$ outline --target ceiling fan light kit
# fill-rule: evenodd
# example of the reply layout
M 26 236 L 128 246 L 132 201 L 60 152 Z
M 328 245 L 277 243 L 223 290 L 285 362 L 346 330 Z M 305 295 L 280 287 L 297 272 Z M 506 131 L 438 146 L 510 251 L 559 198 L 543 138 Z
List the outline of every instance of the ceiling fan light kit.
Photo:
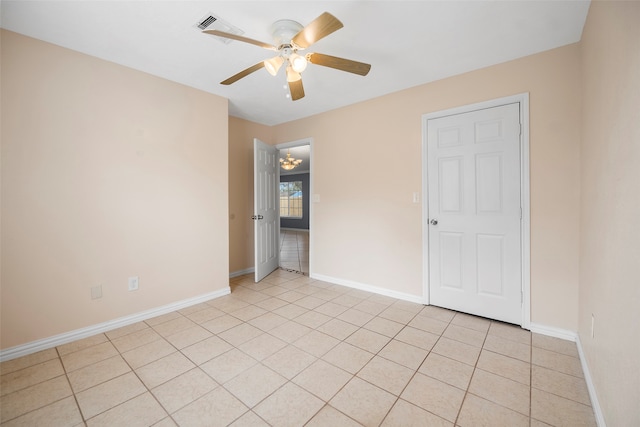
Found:
M 270 59 L 264 61 L 264 66 L 267 70 L 272 76 L 276 76 L 280 68 L 283 64 L 284 60 L 281 56 L 277 56 Z
M 286 70 L 287 82 L 292 83 L 290 82 L 295 82 L 301 80 L 301 75 L 297 72 L 290 66 L 288 66 Z
M 292 53 L 289 57 L 288 60 L 293 70 L 299 73 L 303 72 L 306 69 L 307 65 L 307 59 L 303 56 L 300 55 L 296 53 Z
M 241 36 L 217 30 L 205 30 L 204 33 L 256 45 L 265 49 L 278 52 L 277 56 L 258 63 L 221 82 L 224 86 L 231 84 L 262 68 L 266 69 L 272 76 L 276 76 L 280 68 L 287 62 L 286 76 L 292 100 L 297 100 L 305 97 L 301 74 L 309 63 L 352 73 L 363 76 L 367 75 L 372 65 L 347 59 L 315 53 L 308 53 L 302 56 L 298 53 L 325 37 L 343 27 L 343 23 L 326 11 L 305 27 L 295 21 L 289 20 L 279 20 L 272 25 L 271 30 L 275 45 L 273 45 Z

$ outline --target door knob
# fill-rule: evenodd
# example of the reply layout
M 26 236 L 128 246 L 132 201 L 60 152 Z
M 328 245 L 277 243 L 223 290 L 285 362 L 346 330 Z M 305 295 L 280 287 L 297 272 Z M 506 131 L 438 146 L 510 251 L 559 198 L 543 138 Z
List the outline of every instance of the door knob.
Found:
M 432 219 L 431 221 L 430 219 L 430 224 L 435 226 L 436 224 L 437 226 L 438 222 L 436 219 Z
M 251 219 L 255 220 L 259 220 L 263 219 L 263 216 L 261 215 L 253 215 L 252 214 Z

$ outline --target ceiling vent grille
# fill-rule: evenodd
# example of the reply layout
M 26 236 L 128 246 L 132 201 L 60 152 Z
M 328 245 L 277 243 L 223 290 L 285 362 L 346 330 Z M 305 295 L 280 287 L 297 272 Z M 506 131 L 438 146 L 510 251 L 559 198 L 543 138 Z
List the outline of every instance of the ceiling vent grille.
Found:
M 244 31 L 226 22 L 219 17 L 213 14 L 207 14 L 201 19 L 197 22 L 196 27 L 200 30 L 213 29 L 237 35 L 241 35 L 244 34 Z M 232 40 L 227 38 L 215 37 L 218 40 L 226 44 L 230 43 Z
M 207 29 L 210 25 L 216 21 L 217 21 L 217 18 L 211 15 L 210 15 L 206 17 L 196 26 L 202 30 L 203 30 Z

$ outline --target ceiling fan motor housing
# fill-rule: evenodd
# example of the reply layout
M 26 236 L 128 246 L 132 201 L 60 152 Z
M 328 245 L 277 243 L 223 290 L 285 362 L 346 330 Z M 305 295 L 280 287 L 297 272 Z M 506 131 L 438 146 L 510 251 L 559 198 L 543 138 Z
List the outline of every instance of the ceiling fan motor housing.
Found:
M 284 20 L 279 20 L 272 24 L 271 29 L 272 34 L 274 41 L 275 46 L 279 49 L 284 45 L 291 46 L 291 41 L 295 35 L 299 33 L 304 27 L 299 23 L 295 21 L 286 19 Z

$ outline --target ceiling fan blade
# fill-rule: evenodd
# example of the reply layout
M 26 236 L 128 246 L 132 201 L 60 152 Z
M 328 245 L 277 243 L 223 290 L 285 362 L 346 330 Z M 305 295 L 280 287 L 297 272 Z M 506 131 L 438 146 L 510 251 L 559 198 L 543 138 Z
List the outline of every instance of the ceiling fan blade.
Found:
M 323 13 L 294 36 L 292 40 L 294 44 L 303 49 L 308 47 L 314 43 L 343 27 L 342 22 L 328 12 Z
M 364 76 L 366 76 L 370 70 L 371 66 L 372 65 L 364 63 L 323 54 L 315 53 L 311 53 L 307 55 L 307 59 L 310 63 L 340 70 Z
M 264 62 L 262 61 L 240 72 L 225 80 L 220 83 L 224 85 L 229 85 L 237 81 L 258 70 L 264 67 Z
M 241 36 L 217 30 L 205 30 L 202 32 L 212 35 L 244 42 L 251 44 L 270 50 L 278 50 L 275 46 L 256 40 Z
M 303 98 L 305 95 L 303 86 L 302 82 L 302 78 L 297 80 L 288 82 L 290 91 L 291 97 L 293 101 Z

